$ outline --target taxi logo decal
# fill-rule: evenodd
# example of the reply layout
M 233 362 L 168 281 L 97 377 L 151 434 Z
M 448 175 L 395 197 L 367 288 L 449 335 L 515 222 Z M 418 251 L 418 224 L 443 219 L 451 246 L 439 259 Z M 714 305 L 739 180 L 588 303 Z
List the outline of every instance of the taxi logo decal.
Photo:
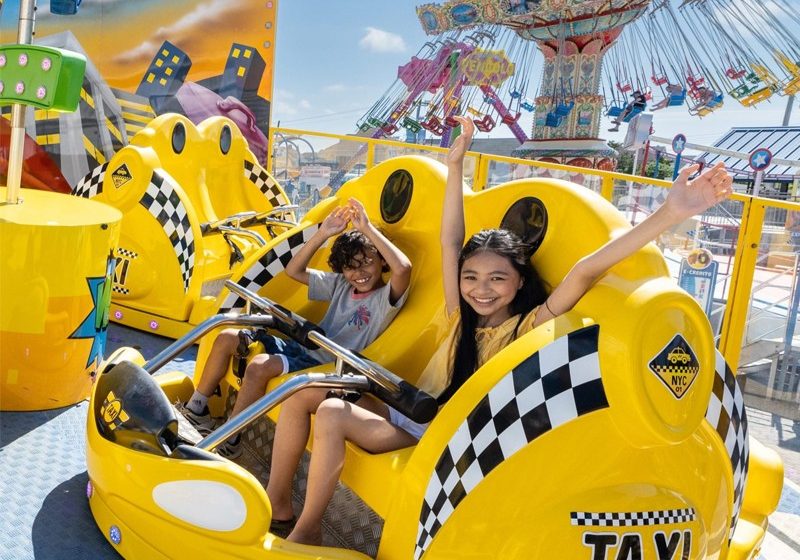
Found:
M 132 176 L 125 163 L 124 163 L 112 173 L 112 180 L 116 188 L 120 188 L 130 181 L 132 180 Z
M 101 408 L 101 415 L 104 421 L 112 431 L 128 420 L 129 416 L 122 407 L 122 403 L 111 390 L 106 397 Z
M 128 271 L 131 265 L 131 261 L 135 260 L 139 255 L 134 251 L 119 247 L 116 252 L 116 263 L 114 271 L 113 284 L 112 289 L 113 293 L 125 295 L 129 294 L 130 290 L 126 287 Z
M 649 369 L 660 379 L 677 399 L 681 399 L 691 386 L 699 371 L 699 362 L 688 342 L 678 333 L 648 364 Z

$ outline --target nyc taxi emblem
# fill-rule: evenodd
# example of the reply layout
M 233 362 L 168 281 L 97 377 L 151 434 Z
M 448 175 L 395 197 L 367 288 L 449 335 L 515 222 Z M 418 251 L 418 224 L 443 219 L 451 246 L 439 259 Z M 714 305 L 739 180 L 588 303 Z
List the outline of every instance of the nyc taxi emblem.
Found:
M 122 164 L 120 167 L 115 170 L 112 174 L 112 180 L 116 188 L 120 188 L 132 180 L 132 176 L 126 164 Z
M 648 364 L 649 369 L 660 379 L 677 399 L 681 399 L 691 386 L 699 372 L 699 362 L 694 352 L 687 341 L 678 333 Z
M 113 430 L 129 419 L 129 416 L 122 407 L 122 403 L 111 390 L 106 397 L 101 408 L 101 416 L 110 429 Z

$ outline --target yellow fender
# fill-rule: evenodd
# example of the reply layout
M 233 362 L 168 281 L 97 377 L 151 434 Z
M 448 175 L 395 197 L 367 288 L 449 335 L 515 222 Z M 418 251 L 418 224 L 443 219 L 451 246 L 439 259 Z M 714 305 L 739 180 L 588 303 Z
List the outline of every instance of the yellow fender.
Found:
M 107 163 L 94 170 L 75 186 L 73 194 L 105 202 L 121 210 L 124 215 L 115 277 L 112 320 L 138 328 L 173 337 L 179 336 L 211 314 L 211 306 L 223 282 L 231 275 L 236 263 L 231 261 L 232 243 L 245 255 L 252 253 L 258 245 L 248 237 L 230 234 L 229 242 L 220 234 L 204 235 L 201 225 L 244 211 L 264 212 L 289 201 L 275 180 L 257 163 L 245 140 L 233 122 L 223 117 L 213 117 L 196 126 L 183 116 L 168 113 L 153 120 Z M 261 226 L 254 229 L 267 237 L 267 230 Z

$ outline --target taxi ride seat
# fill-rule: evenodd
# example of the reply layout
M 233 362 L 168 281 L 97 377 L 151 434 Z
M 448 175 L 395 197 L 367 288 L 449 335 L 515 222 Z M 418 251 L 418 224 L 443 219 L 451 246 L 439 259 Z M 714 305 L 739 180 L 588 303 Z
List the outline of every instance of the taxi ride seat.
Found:
M 155 324 L 163 323 L 171 332 L 181 329 L 171 321 L 199 323 L 213 310 L 205 302 L 212 303 L 222 284 L 232 273 L 235 263 L 230 257 L 253 253 L 259 244 L 249 236 L 236 234 L 205 234 L 203 225 L 246 211 L 266 212 L 277 206 L 288 204 L 288 199 L 279 185 L 258 163 L 236 125 L 225 117 L 214 117 L 196 126 L 183 115 L 166 114 L 156 118 L 134 136 L 128 145 L 119 150 L 110 161 L 95 169 L 76 185 L 73 194 L 107 203 L 124 213 L 119 247 L 115 252 L 118 262 L 112 297 L 114 302 L 156 317 Z M 251 226 L 253 230 L 269 238 L 265 226 Z M 139 321 L 122 312 L 115 319 L 123 321 Z
M 501 490 L 526 503 L 579 499 L 580 507 L 602 507 L 615 512 L 616 485 L 605 491 L 572 471 L 562 446 L 579 444 L 606 474 L 608 484 L 642 484 L 653 489 L 639 507 L 668 510 L 694 503 L 698 523 L 715 526 L 712 548 L 720 549 L 726 524 L 733 525 L 740 510 L 742 478 L 730 485 L 733 457 L 727 457 L 719 427 L 705 419 L 718 362 L 708 322 L 698 305 L 671 280 L 663 257 L 655 246 L 647 246 L 611 269 L 578 303 L 574 310 L 520 337 L 477 371 L 439 412 L 416 447 L 375 455 L 348 444 L 342 481 L 385 519 L 381 546 L 417 540 L 418 554 L 457 537 L 484 554 L 493 546 L 486 524 L 446 524 L 448 515 L 479 520 Z M 323 305 L 306 301 L 305 287 L 296 286 L 280 272 L 304 234 L 345 198 L 356 193 L 372 216 L 386 217 L 382 196 L 402 194 L 403 188 L 386 189 L 386 178 L 406 170 L 414 185 L 425 184 L 424 205 L 414 195 L 397 221 L 383 219 L 387 232 L 415 264 L 408 303 L 382 335 L 363 353 L 413 383 L 446 333 L 440 273 L 438 223 L 431 227 L 431 216 L 440 216 L 445 173 L 442 165 L 405 156 L 384 162 L 312 210 L 298 229 L 274 241 L 275 252 L 258 267 L 254 263 L 238 282 L 315 321 L 322 314 Z M 532 261 L 546 286 L 555 287 L 577 261 L 629 226 L 623 216 L 590 190 L 553 179 L 521 179 L 479 193 L 465 192 L 466 235 L 499 225 L 524 228 L 524 238 L 540 245 Z M 479 460 L 480 470 L 469 489 L 470 500 L 455 499 L 447 512 L 427 501 L 447 477 L 448 453 L 464 444 L 478 445 L 479 435 L 468 430 L 471 420 L 501 392 L 515 371 L 568 344 L 565 340 L 580 336 L 594 339 L 591 359 L 582 361 L 565 401 L 557 392 L 546 404 L 546 430 L 515 438 L 510 449 L 503 449 L 504 436 L 494 435 L 501 450 Z M 549 530 L 522 534 L 524 528 L 512 523 L 505 540 L 539 547 Z M 702 472 L 719 486 L 697 490 L 684 472 Z M 680 450 L 681 470 L 664 468 L 661 450 Z M 528 512 L 531 520 L 544 528 L 558 521 L 544 509 Z M 671 364 L 667 357 L 679 347 L 691 357 L 690 363 Z M 238 306 L 237 297 L 222 292 L 219 309 L 225 312 Z M 510 484 L 526 475 L 551 484 Z M 310 265 L 324 269 L 325 251 L 321 251 Z M 648 472 L 632 472 L 642 460 L 653 462 Z M 427 533 L 428 515 L 437 515 L 436 530 Z M 408 515 L 407 508 L 422 508 L 418 519 Z M 507 428 L 502 422 L 494 426 L 499 432 Z M 552 461 L 537 461 L 542 452 Z M 332 364 L 314 370 L 332 371 Z M 731 509 L 716 507 L 726 501 Z M 268 276 L 260 288 L 254 284 Z

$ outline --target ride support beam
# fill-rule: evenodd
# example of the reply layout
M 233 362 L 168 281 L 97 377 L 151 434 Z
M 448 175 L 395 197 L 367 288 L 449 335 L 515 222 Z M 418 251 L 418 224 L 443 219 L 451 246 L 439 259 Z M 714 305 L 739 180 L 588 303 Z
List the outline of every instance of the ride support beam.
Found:
M 24 152 L 25 130 L 25 118 L 26 106 L 20 103 L 12 104 L 10 142 L 7 181 L 6 203 L 16 205 L 19 201 L 19 193 L 21 186 L 21 180 Z M 19 16 L 17 43 L 29 45 L 32 41 L 34 25 L 35 5 L 35 0 L 21 0 Z

